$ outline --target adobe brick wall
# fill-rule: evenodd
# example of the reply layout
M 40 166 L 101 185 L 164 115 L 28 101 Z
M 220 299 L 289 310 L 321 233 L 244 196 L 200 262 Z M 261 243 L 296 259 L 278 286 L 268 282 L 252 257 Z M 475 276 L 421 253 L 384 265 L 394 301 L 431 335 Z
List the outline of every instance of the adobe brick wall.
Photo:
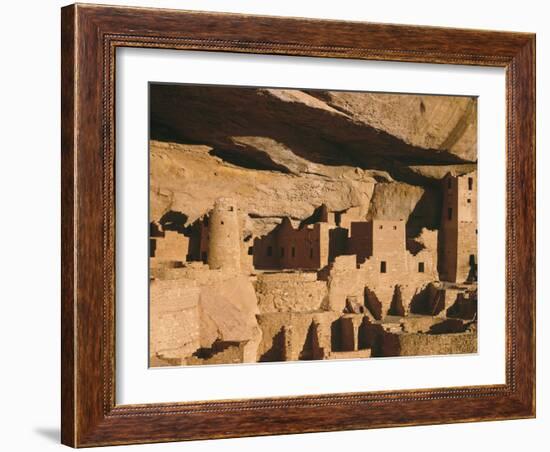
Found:
M 360 329 L 366 316 L 362 314 L 342 314 L 329 311 L 324 312 L 272 313 L 266 313 L 258 315 L 258 322 L 263 333 L 263 337 L 258 349 L 258 361 L 278 361 L 324 359 L 340 359 L 354 357 L 369 357 L 371 352 L 360 343 Z
M 326 282 L 317 280 L 317 275 L 315 272 L 303 273 L 286 273 L 271 273 L 259 274 L 255 283 L 255 288 L 258 299 L 258 305 L 261 313 L 278 312 L 298 312 L 317 311 L 326 306 L 328 291 Z
M 193 281 L 183 281 L 175 280 L 169 281 L 151 280 L 150 285 L 150 308 L 149 312 L 150 318 L 150 356 L 170 361 L 175 364 L 181 364 L 181 359 L 187 355 L 192 353 L 200 346 L 199 313 L 198 307 L 200 290 Z
M 351 254 L 356 256 L 357 262 L 364 262 L 366 258 L 372 256 L 373 252 L 373 222 L 367 222 L 363 221 L 361 222 L 352 222 L 350 226 L 350 236 L 347 242 L 347 254 Z
M 303 312 L 299 313 L 281 312 L 261 314 L 257 316 L 258 323 L 263 333 L 262 339 L 258 348 L 258 361 L 278 361 L 308 359 L 313 359 L 315 345 L 320 343 L 327 347 L 327 343 L 330 344 L 330 325 L 342 315 L 338 313 L 326 311 L 322 312 Z
M 364 296 L 364 292 L 366 281 L 364 271 L 357 266 L 355 255 L 338 256 L 330 266 L 327 278 L 328 288 L 328 309 L 337 312 L 343 312 L 346 305 L 346 299 L 350 298 L 358 300 L 362 303 Z
M 189 238 L 176 231 L 164 231 L 164 236 L 156 237 L 150 239 L 153 243 L 151 257 L 152 258 L 159 262 L 166 261 L 171 261 L 186 262 L 189 251 Z
M 419 334 L 413 333 L 396 335 L 399 343 L 399 356 L 412 356 L 433 355 L 458 354 L 477 353 L 477 332 L 466 332 L 464 333 L 442 334 Z
M 328 265 L 329 249 L 329 239 L 328 235 L 329 225 L 325 223 L 317 223 L 295 229 L 286 217 L 277 228 L 266 236 L 255 238 L 253 247 L 254 257 L 254 267 L 258 269 L 309 269 L 316 270 Z

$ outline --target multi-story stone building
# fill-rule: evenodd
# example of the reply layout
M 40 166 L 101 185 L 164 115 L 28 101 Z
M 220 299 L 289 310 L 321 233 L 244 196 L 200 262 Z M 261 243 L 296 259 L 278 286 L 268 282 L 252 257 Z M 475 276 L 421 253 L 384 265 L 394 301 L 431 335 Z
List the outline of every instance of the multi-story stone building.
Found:
M 328 233 L 330 225 L 324 222 L 318 222 L 313 225 L 308 225 L 295 229 L 289 219 L 285 218 L 271 233 L 263 237 L 255 239 L 253 247 L 253 264 L 256 269 L 289 269 L 318 270 L 328 264 L 329 237 Z
M 439 258 L 439 275 L 441 280 L 460 283 L 477 280 L 477 176 L 475 172 L 460 176 L 455 176 L 448 174 L 442 181 L 442 210 L 440 231 Z

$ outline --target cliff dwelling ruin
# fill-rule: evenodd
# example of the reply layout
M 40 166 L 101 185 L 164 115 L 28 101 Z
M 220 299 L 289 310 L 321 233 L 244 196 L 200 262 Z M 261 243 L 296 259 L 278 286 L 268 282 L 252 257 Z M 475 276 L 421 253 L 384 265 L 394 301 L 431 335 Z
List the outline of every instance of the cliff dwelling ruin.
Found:
M 168 366 L 475 353 L 477 349 L 477 99 L 466 97 L 151 84 L 150 199 L 150 366 Z

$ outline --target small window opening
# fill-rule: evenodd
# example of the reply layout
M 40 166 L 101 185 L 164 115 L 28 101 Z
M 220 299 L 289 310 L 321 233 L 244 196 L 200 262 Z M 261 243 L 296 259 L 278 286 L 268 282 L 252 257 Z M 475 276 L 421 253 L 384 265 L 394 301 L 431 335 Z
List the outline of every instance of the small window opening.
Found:
M 220 224 L 223 225 L 224 225 L 224 221 L 220 221 Z
M 393 228 L 395 230 L 397 230 L 397 226 L 394 225 Z
M 468 190 L 470 190 L 470 192 L 473 188 L 473 179 L 474 178 L 470 177 L 468 179 Z
M 381 261 L 380 266 L 380 272 L 382 273 L 386 273 L 387 271 L 386 261 Z
M 425 269 L 424 262 L 419 262 L 418 267 L 418 272 L 420 273 L 424 273 Z
M 251 247 L 248 247 L 248 255 L 253 255 L 254 253 L 253 246 L 249 246 Z
M 469 197 L 467 200 L 467 203 L 471 203 L 471 199 Z
M 379 229 L 383 229 L 383 225 L 381 225 L 380 224 Z

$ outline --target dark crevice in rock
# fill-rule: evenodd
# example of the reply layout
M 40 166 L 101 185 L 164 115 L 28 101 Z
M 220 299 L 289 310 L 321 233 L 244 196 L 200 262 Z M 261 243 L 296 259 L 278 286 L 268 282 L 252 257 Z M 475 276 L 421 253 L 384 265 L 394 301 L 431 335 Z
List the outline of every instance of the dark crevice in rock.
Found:
M 227 149 L 215 148 L 210 151 L 210 154 L 222 159 L 226 162 L 234 165 L 249 169 L 258 170 L 275 171 L 279 171 L 283 173 L 290 173 L 289 169 L 282 165 L 278 164 L 271 159 L 267 153 L 250 149 L 250 148 L 245 151 L 237 149 Z
M 182 234 L 186 234 L 187 230 L 186 224 L 188 220 L 188 216 L 181 212 L 170 210 L 163 215 L 160 219 L 159 222 L 162 227 L 163 231 L 176 231 Z
M 281 222 L 285 217 L 286 218 L 297 221 L 301 221 L 303 219 L 295 217 L 286 215 L 264 215 L 257 213 L 253 212 L 249 212 L 248 215 L 251 219 L 270 220 Z

